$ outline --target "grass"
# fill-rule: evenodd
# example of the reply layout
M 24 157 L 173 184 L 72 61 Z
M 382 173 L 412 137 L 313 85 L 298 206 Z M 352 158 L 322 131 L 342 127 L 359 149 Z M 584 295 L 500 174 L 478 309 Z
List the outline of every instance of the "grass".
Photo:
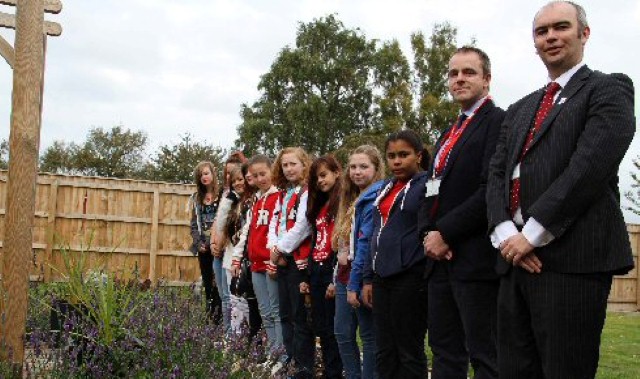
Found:
M 640 313 L 636 312 L 634 313 L 608 313 L 601 341 L 599 369 L 596 377 L 599 379 L 631 379 L 640 378 Z

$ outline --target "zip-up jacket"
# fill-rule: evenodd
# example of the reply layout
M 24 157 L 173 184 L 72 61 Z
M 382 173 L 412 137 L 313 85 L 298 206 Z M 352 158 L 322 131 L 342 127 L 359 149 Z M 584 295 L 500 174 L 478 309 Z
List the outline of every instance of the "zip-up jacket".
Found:
M 198 250 L 200 243 L 204 243 L 208 245 L 210 242 L 210 236 L 206 233 L 204 222 L 202 219 L 203 205 L 198 200 L 197 193 L 193 193 L 190 197 L 187 206 L 192 208 L 192 215 L 190 225 L 192 239 L 192 243 L 190 250 L 194 255 L 198 255 Z M 218 201 L 214 200 L 215 213 L 217 213 Z
M 418 264 L 424 264 L 426 259 L 417 226 L 418 215 L 422 199 L 425 195 L 425 187 L 428 176 L 426 172 L 419 172 L 414 175 L 400 192 L 391 207 L 387 221 L 383 221 L 379 205 L 395 183 L 396 179 L 386 181 L 374 202 L 373 219 L 374 224 L 371 242 L 371 257 L 365 261 L 363 282 L 372 283 L 374 273 L 384 278 L 401 273 Z
M 369 186 L 359 197 L 356 201 L 352 230 L 351 241 L 350 245 L 352 250 L 350 254 L 353 258 L 351 265 L 351 270 L 347 287 L 348 290 L 357 292 L 361 290 L 365 263 L 366 261 L 371 259 L 370 250 L 372 237 L 374 226 L 374 202 L 384 183 L 383 179 Z
M 269 240 L 268 247 L 277 246 L 278 250 L 285 255 L 292 255 L 295 262 L 299 270 L 306 269 L 311 248 L 311 240 L 310 236 L 311 228 L 306 218 L 306 214 L 308 197 L 308 192 L 306 188 L 302 189 L 298 186 L 286 204 L 286 231 L 280 231 L 281 215 L 282 204 L 285 198 L 286 190 L 281 190 L 276 211 L 272 218 L 269 229 Z M 297 211 L 293 211 L 297 202 L 298 206 Z M 296 197 L 300 196 L 299 201 Z
M 279 198 L 277 187 L 273 186 L 263 194 L 259 194 L 250 211 L 249 217 L 246 223 L 242 233 L 247 241 L 248 258 L 251 262 L 251 272 L 275 271 L 275 267 L 270 262 L 270 251 L 267 245 L 269 228 L 269 223 L 275 212 Z M 234 250 L 233 265 L 239 266 L 242 259 L 242 247 L 238 247 L 243 240 L 243 237 Z

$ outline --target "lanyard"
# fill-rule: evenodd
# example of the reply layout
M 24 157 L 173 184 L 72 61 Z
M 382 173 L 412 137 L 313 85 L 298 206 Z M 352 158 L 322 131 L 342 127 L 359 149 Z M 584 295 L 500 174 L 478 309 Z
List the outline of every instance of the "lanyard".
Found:
M 433 174 L 434 178 L 440 176 L 446 167 L 452 150 L 467 127 L 477 113 L 485 104 L 491 100 L 491 96 L 487 96 L 477 109 L 458 127 L 454 125 L 444 137 L 444 141 L 441 146 L 436 156 Z

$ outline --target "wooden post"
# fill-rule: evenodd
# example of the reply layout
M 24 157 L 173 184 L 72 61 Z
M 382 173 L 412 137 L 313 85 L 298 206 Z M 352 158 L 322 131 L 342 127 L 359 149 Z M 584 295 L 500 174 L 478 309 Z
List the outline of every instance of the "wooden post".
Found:
M 46 245 L 44 265 L 44 282 L 46 283 L 51 281 L 52 268 L 51 266 L 53 258 L 53 249 L 55 242 L 55 229 L 57 206 L 58 180 L 56 179 L 51 183 L 50 188 L 48 208 L 48 214 L 46 236 Z
M 160 196 L 158 188 L 153 193 L 152 225 L 151 228 L 150 256 L 149 261 L 149 278 L 151 282 L 154 286 L 156 282 L 156 264 L 158 241 L 159 217 Z
M 6 354 L 11 353 L 10 359 L 18 366 L 23 361 L 26 314 L 27 310 L 28 266 L 32 248 L 32 230 L 35 207 L 35 196 L 40 127 L 41 80 L 43 73 L 43 56 L 42 35 L 44 20 L 44 9 L 43 0 L 19 0 L 17 4 L 16 23 L 15 52 L 10 140 L 10 155 L 7 188 L 7 209 L 5 220 L 3 287 L 6 298 L 2 316 L 6 321 L 0 328 L 2 343 L 8 350 L 2 352 L 3 358 L 7 358 Z

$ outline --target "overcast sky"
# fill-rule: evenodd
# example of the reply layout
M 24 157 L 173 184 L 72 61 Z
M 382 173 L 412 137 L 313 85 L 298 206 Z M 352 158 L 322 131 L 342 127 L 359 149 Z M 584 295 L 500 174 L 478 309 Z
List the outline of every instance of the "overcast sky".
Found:
M 232 146 L 240 120 L 239 111 L 241 102 L 251 103 L 258 97 L 257 84 L 281 49 L 294 43 L 298 24 L 333 13 L 349 28 L 360 28 L 367 37 L 382 40 L 397 39 L 410 57 L 410 34 L 419 30 L 429 35 L 435 23 L 448 21 L 458 28 L 458 42 L 460 46 L 475 37 L 478 46 L 489 53 L 493 69 L 492 93 L 498 105 L 505 107 L 546 83 L 546 70 L 535 54 L 531 36 L 532 16 L 547 1 L 527 0 L 415 0 L 289 1 L 149 0 L 63 0 L 63 11 L 58 15 L 46 15 L 45 19 L 61 23 L 63 36 L 49 38 L 46 70 L 41 151 L 55 140 L 82 142 L 91 126 L 109 128 L 116 125 L 147 132 L 152 149 L 160 144 L 176 142 L 186 133 L 224 147 Z M 640 0 L 589 0 L 580 2 L 586 9 L 592 33 L 586 48 L 585 60 L 590 67 L 606 72 L 625 72 L 640 86 L 640 53 L 637 47 L 640 40 Z M 12 75 L 8 65 L 0 61 L 0 139 L 9 138 Z M 640 137 L 636 137 L 620 171 L 623 191 L 630 188 L 631 158 L 640 154 Z M 2 29 L 0 34 L 13 44 L 14 31 Z M 0 12 L 15 13 L 15 8 L 0 6 Z M 640 218 L 627 215 L 627 221 L 640 222 Z M 636 115 L 640 114 L 640 102 L 636 96 Z

